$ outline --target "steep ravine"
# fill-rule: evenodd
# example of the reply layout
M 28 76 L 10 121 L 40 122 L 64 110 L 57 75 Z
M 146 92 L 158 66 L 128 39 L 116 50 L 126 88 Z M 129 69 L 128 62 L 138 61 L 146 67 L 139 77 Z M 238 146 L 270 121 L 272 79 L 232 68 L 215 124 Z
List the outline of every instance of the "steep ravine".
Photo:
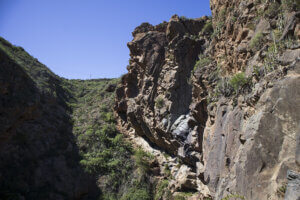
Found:
M 133 40 L 128 43 L 130 54 L 128 73 L 117 79 L 69 80 L 59 77 L 20 47 L 14 46 L 0 37 L 0 200 L 14 199 L 18 200 L 53 199 L 155 200 L 244 199 L 250 200 L 281 199 L 293 200 L 300 197 L 300 54 L 300 6 L 298 0 L 211 0 L 212 16 L 192 19 L 175 15 L 168 21 L 155 26 L 144 22 L 133 31 Z

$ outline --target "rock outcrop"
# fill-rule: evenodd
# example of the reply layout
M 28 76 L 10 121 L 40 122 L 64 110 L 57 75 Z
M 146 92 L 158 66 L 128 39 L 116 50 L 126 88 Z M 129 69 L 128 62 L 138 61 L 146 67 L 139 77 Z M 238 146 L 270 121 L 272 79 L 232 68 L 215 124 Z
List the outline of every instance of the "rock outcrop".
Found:
M 177 16 L 173 16 L 169 23 L 165 23 L 155 26 L 148 24 L 142 24 L 133 32 L 134 40 L 128 44 L 131 54 L 130 64 L 128 67 L 129 73 L 122 77 L 122 87 L 117 88 L 117 101 L 115 109 L 120 117 L 119 123 L 120 127 L 130 125 L 125 123 L 128 121 L 137 134 L 145 138 L 151 143 L 168 152 L 173 155 L 188 154 L 188 149 L 182 149 L 186 142 L 191 143 L 193 139 L 197 140 L 201 138 L 192 138 L 192 131 L 200 129 L 197 125 L 195 119 L 189 115 L 189 107 L 192 101 L 192 84 L 187 80 L 191 79 L 191 73 L 199 54 L 203 52 L 208 41 L 205 36 L 197 37 L 208 18 L 204 17 L 196 20 L 188 20 Z M 194 165 L 198 158 L 194 155 L 190 154 L 182 157 L 190 157 L 187 161 Z
M 174 15 L 169 21 L 156 26 L 145 23 L 135 29 L 133 33 L 134 40 L 128 43 L 131 58 L 128 73 L 122 77 L 121 83 L 116 90 L 116 99 L 115 112 L 118 119 L 118 127 L 121 132 L 129 136 L 133 142 L 143 146 L 136 138 L 142 138 L 150 144 L 153 149 L 170 154 L 173 159 L 162 159 L 160 163 L 162 168 L 167 164 L 171 169 L 172 176 L 169 187 L 172 191 L 197 191 L 207 197 L 218 199 L 233 196 L 249 199 L 279 199 L 284 197 L 278 192 L 287 183 L 286 176 L 288 170 L 299 171 L 296 135 L 300 120 L 300 84 L 299 15 L 298 11 L 299 5 L 296 1 L 245 1 L 237 0 L 231 1 L 211 0 L 212 18 L 188 19 Z

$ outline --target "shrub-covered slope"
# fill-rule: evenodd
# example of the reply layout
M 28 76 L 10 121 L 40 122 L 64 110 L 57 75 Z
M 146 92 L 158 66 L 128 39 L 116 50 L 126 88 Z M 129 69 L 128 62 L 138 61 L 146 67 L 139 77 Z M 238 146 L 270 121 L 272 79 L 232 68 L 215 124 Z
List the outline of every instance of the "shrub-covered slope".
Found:
M 142 151 L 135 152 L 129 143 L 124 140 L 123 135 L 116 130 L 116 125 L 112 108 L 114 104 L 115 90 L 116 85 L 120 79 L 96 79 L 94 80 L 70 80 L 66 81 L 64 86 L 72 95 L 72 99 L 68 102 L 72 109 L 73 133 L 77 139 L 77 144 L 80 151 L 81 159 L 80 163 L 89 174 L 96 178 L 97 186 L 102 190 L 101 199 L 118 200 L 119 199 L 125 200 L 130 199 L 151 199 L 151 191 L 149 179 L 146 171 L 139 173 L 136 171 L 148 165 L 148 159 L 143 162 L 139 162 L 146 154 L 139 155 Z
M 70 110 L 66 104 L 66 100 L 72 95 L 61 87 L 62 80 L 57 77 L 44 66 L 25 52 L 22 48 L 13 46 L 1 38 L 0 45 L 0 126 L 0 199 L 63 199 L 67 198 L 72 199 L 78 199 L 89 196 L 94 196 L 96 185 L 79 164 L 80 160 L 79 152 L 76 143 L 76 139 L 72 133 L 72 123 L 70 115 Z
M 116 130 L 112 107 L 114 103 L 114 91 L 119 79 L 69 80 L 58 77 L 36 59 L 32 57 L 20 47 L 16 47 L 0 37 L 0 185 L 0 199 L 90 199 L 151 199 L 152 191 L 148 170 L 149 162 L 153 159 L 140 150 L 134 151 L 130 144 L 124 140 L 123 136 Z

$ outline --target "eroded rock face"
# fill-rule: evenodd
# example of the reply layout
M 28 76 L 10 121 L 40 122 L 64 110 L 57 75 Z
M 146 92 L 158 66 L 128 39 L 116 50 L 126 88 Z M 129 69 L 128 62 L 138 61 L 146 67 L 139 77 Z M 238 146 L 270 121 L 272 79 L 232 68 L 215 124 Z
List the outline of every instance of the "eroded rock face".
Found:
M 218 102 L 215 114 L 215 122 L 213 125 L 207 124 L 204 135 L 204 149 L 203 149 L 205 168 L 204 176 L 209 186 L 210 190 L 215 192 L 217 198 L 221 198 L 225 193 L 233 193 L 237 191 L 250 199 L 266 199 L 268 196 L 276 199 L 276 190 L 281 181 L 284 181 L 288 169 L 297 169 L 295 162 L 295 137 L 298 123 L 300 119 L 299 92 L 300 78 L 299 74 L 289 76 L 278 82 L 271 88 L 265 91 L 255 107 L 251 116 L 247 116 L 247 106 L 245 105 L 234 107 L 228 102 Z
M 134 40 L 128 44 L 131 54 L 131 58 L 128 73 L 122 79 L 122 84 L 118 87 L 115 108 L 120 131 L 129 135 L 146 139 L 155 148 L 175 156 L 169 163 L 174 180 L 169 185 L 176 191 L 189 191 L 198 190 L 201 195 L 219 199 L 235 194 L 250 199 L 283 199 L 279 191 L 286 183 L 287 170 L 293 170 L 299 173 L 299 151 L 296 136 L 300 120 L 300 83 L 299 40 L 298 36 L 299 16 L 295 9 L 296 3 L 289 7 L 282 1 L 245 1 L 239 0 L 229 1 L 211 0 L 214 33 L 211 37 L 205 34 L 203 29 L 210 19 L 205 17 L 193 20 L 173 16 L 169 22 L 156 26 L 144 23 L 133 32 Z M 178 159 L 185 164 L 181 167 L 175 166 Z M 192 68 L 199 58 L 198 68 Z M 274 36 L 279 31 L 280 35 Z
M 285 194 L 285 200 L 292 200 L 294 199 L 299 200 L 300 198 L 300 193 L 299 189 L 300 185 L 300 175 L 293 171 L 288 171 L 287 177 L 288 181 L 287 190 Z
M 122 78 L 122 86 L 117 89 L 117 101 L 115 109 L 119 117 L 119 126 L 129 126 L 133 127 L 138 135 L 143 137 L 153 144 L 173 155 L 181 155 L 192 159 L 185 159 L 192 164 L 199 160 L 199 156 L 189 154 L 191 146 L 185 148 L 186 144 L 191 143 L 193 131 L 197 131 L 199 125 L 195 119 L 189 115 L 189 106 L 192 100 L 192 85 L 188 81 L 191 77 L 191 72 L 199 55 L 204 49 L 204 45 L 208 42 L 207 38 L 198 36 L 207 19 L 206 17 L 194 20 L 190 20 L 173 16 L 169 23 L 165 23 L 157 26 L 153 26 L 149 24 L 143 24 L 133 32 L 134 40 L 128 43 L 131 57 L 128 69 L 129 73 Z

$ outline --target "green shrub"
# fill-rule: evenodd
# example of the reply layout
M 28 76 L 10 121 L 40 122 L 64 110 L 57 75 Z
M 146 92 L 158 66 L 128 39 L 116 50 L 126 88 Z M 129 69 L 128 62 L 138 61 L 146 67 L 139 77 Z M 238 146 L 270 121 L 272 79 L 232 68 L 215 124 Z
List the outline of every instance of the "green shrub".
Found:
M 212 21 L 210 20 L 206 22 L 202 30 L 202 33 L 208 34 L 213 33 L 213 28 Z
M 241 73 L 239 73 L 235 75 L 230 79 L 229 83 L 233 88 L 237 93 L 241 88 L 249 83 L 249 80 L 248 79 L 243 72 Z
M 273 39 L 274 41 L 278 41 L 280 39 L 282 35 L 282 31 L 279 29 L 275 29 L 272 33 Z
M 225 24 L 225 22 L 223 21 L 218 21 L 215 28 L 213 33 L 211 37 L 212 38 L 219 37 L 219 35 L 220 35 Z
M 276 192 L 279 197 L 284 197 L 284 196 L 286 192 L 286 186 L 287 186 L 285 182 L 281 187 L 278 188 Z
M 167 188 L 169 184 L 169 181 L 165 179 L 161 181 L 160 181 L 157 186 L 154 198 L 154 200 L 158 200 L 159 199 L 163 196 L 166 191 L 165 191 Z
M 221 199 L 223 200 L 245 200 L 245 197 L 237 194 L 232 194 L 228 195 L 225 197 Z
M 123 200 L 151 200 L 151 197 L 148 191 L 144 188 L 143 189 L 131 188 L 127 194 L 120 199 Z
M 113 191 L 117 190 L 122 182 L 128 175 L 133 167 L 133 162 L 130 158 L 132 153 L 131 146 L 125 142 L 122 135 L 118 134 L 114 137 L 110 137 L 102 131 L 96 130 L 95 132 L 89 131 L 89 136 L 93 136 L 91 137 L 96 139 L 90 140 L 91 142 L 85 145 L 85 149 L 88 149 L 88 152 L 81 152 L 82 157 L 81 164 L 84 168 L 86 172 L 95 175 L 106 175 L 107 177 L 106 187 Z M 77 140 L 81 139 L 82 135 L 80 135 Z M 81 144 L 79 147 L 83 149 Z
M 155 106 L 159 109 L 163 108 L 163 107 L 165 104 L 164 99 L 161 97 L 157 97 L 156 99 Z
M 149 167 L 150 163 L 150 160 L 153 159 L 153 155 L 151 155 L 151 154 L 144 151 L 140 148 L 138 149 L 134 152 L 134 156 L 135 162 L 138 168 L 143 173 L 144 173 L 148 172 L 150 165 Z
M 164 172 L 167 177 L 170 177 L 171 175 L 171 171 L 168 164 L 165 164 L 164 168 Z
M 276 69 L 276 68 L 278 64 L 277 58 L 278 56 L 278 48 L 277 44 L 274 43 L 270 45 L 266 53 L 266 57 L 264 59 L 264 69 L 265 73 L 268 73 Z M 278 45 L 280 45 L 279 43 Z
M 229 82 L 229 80 L 226 76 L 225 78 L 222 77 L 217 83 L 216 87 L 212 96 L 213 98 L 214 96 L 217 100 L 220 95 L 226 96 L 230 96 L 233 92 L 233 88 Z
M 262 32 L 259 32 L 255 34 L 255 35 L 250 42 L 249 46 L 253 51 L 257 50 L 261 47 L 263 40 L 264 36 Z
M 114 124 L 104 124 L 101 129 L 101 133 L 102 131 L 106 136 L 111 137 L 112 137 L 116 136 L 117 132 L 116 128 Z
M 222 8 L 218 14 L 217 18 L 217 22 L 214 29 L 213 34 L 212 33 L 211 38 L 219 37 L 221 33 L 223 28 L 224 28 L 226 17 L 226 9 L 224 8 Z
M 109 122 L 114 122 L 115 120 L 112 112 L 108 112 L 105 114 L 104 121 Z
M 251 73 L 257 77 L 261 76 L 260 75 L 260 68 L 257 66 L 255 65 L 251 68 L 253 68 L 253 73 Z
M 225 21 L 226 13 L 226 8 L 224 8 L 226 7 L 222 8 L 218 14 L 218 20 L 221 21 Z
M 193 70 L 193 74 L 198 68 L 206 67 L 205 66 L 209 65 L 212 61 L 210 58 L 204 55 L 199 55 L 199 59 L 194 66 Z
M 233 23 L 235 23 L 236 22 L 238 18 L 236 16 L 232 16 L 231 21 Z
M 186 200 L 186 198 L 184 196 L 178 195 L 174 197 L 174 200 Z

